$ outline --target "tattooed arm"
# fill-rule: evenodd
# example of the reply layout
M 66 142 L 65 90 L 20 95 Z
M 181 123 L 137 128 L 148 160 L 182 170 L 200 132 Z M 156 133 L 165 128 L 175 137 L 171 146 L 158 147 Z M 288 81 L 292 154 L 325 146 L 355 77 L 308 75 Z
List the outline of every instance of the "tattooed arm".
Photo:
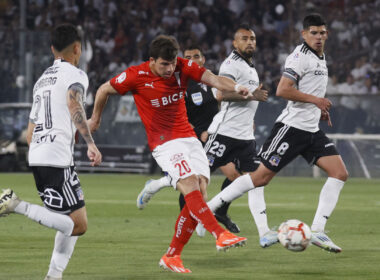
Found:
M 75 83 L 70 86 L 67 93 L 67 102 L 71 117 L 74 124 L 84 139 L 87 144 L 88 148 L 87 154 L 92 163 L 93 166 L 100 164 L 101 160 L 101 155 L 96 146 L 93 139 L 89 128 L 87 123 L 85 111 L 83 105 L 82 105 L 84 93 L 84 87 L 79 83 Z

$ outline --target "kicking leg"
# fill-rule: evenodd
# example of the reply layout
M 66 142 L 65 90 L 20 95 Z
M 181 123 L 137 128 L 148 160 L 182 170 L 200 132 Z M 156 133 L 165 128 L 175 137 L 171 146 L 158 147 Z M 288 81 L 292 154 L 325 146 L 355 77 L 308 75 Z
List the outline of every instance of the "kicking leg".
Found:
M 169 176 L 165 176 L 161 178 L 156 180 L 151 179 L 147 181 L 146 181 L 145 185 L 143 189 L 139 194 L 136 201 L 137 207 L 141 210 L 145 208 L 145 207 L 153 196 L 156 193 L 162 189 L 162 188 L 171 186 Z

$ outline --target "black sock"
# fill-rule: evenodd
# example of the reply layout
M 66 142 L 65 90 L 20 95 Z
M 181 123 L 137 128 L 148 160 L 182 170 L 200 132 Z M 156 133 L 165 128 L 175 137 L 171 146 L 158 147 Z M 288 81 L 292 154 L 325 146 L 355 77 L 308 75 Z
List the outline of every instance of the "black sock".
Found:
M 179 198 L 179 202 L 180 210 L 182 210 L 185 204 L 185 200 L 183 194 L 180 194 Z
M 224 203 L 219 209 L 217 209 L 215 213 L 220 216 L 224 216 L 228 214 L 227 213 L 229 207 L 231 203 L 230 202 L 226 202 L 228 203 Z M 223 183 L 221 187 L 221 191 L 233 182 L 226 178 Z

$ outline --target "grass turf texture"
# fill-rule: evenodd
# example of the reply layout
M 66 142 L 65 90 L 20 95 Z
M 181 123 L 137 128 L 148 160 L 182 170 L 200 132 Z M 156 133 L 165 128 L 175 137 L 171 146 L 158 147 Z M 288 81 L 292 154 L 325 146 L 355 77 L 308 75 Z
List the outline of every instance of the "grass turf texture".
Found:
M 339 279 L 380 279 L 380 194 L 380 180 L 350 179 L 342 191 L 339 202 L 327 225 L 328 234 L 337 245 L 343 247 L 343 252 L 339 254 L 332 254 L 313 246 L 300 253 L 290 252 L 278 244 L 266 249 L 259 247 L 257 230 L 247 204 L 247 194 L 234 202 L 229 213 L 242 230 L 240 235 L 248 238 L 247 247 L 232 249 L 226 253 L 216 251 L 214 238 L 208 233 L 203 239 L 194 234 L 183 252 L 184 265 L 192 270 L 192 274 L 184 275 L 163 271 L 158 266 L 158 261 L 167 249 L 174 232 L 174 224 L 178 214 L 178 193 L 170 188 L 164 189 L 153 198 L 144 210 L 138 210 L 136 206 L 136 197 L 149 177 L 140 175 L 79 174 L 84 191 L 89 223 L 87 233 L 78 240 L 73 256 L 64 274 L 64 280 L 77 279 L 208 279 Z M 50 229 L 40 226 L 23 216 L 14 214 L 0 219 L 0 280 L 43 279 L 47 271 L 50 260 L 55 232 Z M 274 226 L 287 219 L 295 218 L 311 224 L 317 206 L 319 194 L 324 179 L 278 177 L 273 180 L 265 192 L 269 225 Z M 41 204 L 35 188 L 32 174 L 11 174 L 0 174 L 1 187 L 12 187 L 22 199 L 35 203 Z M 215 175 L 208 189 L 210 198 L 219 191 L 223 178 Z

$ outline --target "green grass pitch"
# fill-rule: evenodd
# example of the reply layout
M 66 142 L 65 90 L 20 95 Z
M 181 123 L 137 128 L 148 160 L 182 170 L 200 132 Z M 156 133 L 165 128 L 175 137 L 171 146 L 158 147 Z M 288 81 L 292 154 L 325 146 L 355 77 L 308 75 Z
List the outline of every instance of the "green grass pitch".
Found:
M 155 196 L 144 210 L 138 210 L 136 206 L 136 197 L 149 176 L 114 174 L 80 174 L 80 179 L 84 190 L 89 222 L 88 232 L 78 240 L 73 256 L 64 274 L 64 280 L 85 279 L 93 280 L 140 279 L 205 279 L 209 280 L 240 279 L 380 279 L 380 180 L 350 179 L 342 191 L 339 202 L 327 225 L 329 235 L 335 243 L 343 248 L 343 252 L 339 254 L 332 254 L 311 245 L 306 251 L 299 253 L 290 252 L 278 244 L 266 249 L 259 248 L 257 231 L 247 204 L 247 194 L 234 202 L 230 209 L 230 215 L 242 230 L 240 234 L 248 238 L 246 247 L 233 249 L 225 253 L 216 251 L 214 238 L 208 233 L 203 239 L 194 235 L 183 251 L 183 259 L 185 266 L 191 269 L 194 273 L 186 275 L 162 271 L 158 266 L 158 261 L 167 249 L 174 231 L 174 225 L 178 212 L 178 193 L 171 188 L 166 188 Z M 20 215 L 14 214 L 0 219 L 0 280 L 26 280 L 43 279 L 47 271 L 53 245 L 54 231 L 39 225 Z M 265 192 L 269 225 L 274 226 L 287 219 L 296 218 L 311 224 L 317 206 L 319 194 L 324 179 L 278 177 L 273 180 Z M 0 174 L 1 187 L 12 187 L 22 199 L 35 203 L 41 204 L 31 174 L 14 174 Z M 208 189 L 210 198 L 219 190 L 223 177 L 214 176 Z

